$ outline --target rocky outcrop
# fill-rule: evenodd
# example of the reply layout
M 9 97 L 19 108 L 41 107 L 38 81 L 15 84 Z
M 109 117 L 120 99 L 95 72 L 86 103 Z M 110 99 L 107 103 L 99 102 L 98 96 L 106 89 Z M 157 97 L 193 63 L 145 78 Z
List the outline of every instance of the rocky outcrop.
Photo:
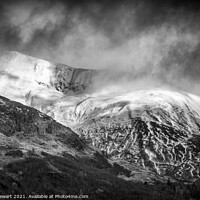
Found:
M 96 73 L 96 71 L 95 70 L 83 69 L 78 68 L 66 67 L 66 65 L 58 64 L 56 64 L 55 72 L 54 77 L 55 77 L 55 81 L 53 83 L 54 87 L 59 91 L 63 92 L 64 93 L 72 92 L 79 93 L 89 88 L 92 84 L 93 79 Z

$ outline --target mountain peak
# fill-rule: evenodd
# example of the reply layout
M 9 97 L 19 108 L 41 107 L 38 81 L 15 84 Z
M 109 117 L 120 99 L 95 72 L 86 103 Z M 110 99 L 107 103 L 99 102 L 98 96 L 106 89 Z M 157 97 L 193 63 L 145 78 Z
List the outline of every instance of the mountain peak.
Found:
M 0 56 L 0 75 L 1 79 L 0 82 L 3 87 L 0 88 L 1 94 L 7 97 L 24 103 L 28 102 L 35 101 L 35 98 L 44 99 L 51 99 L 52 96 L 62 96 L 63 93 L 78 93 L 82 92 L 89 87 L 93 79 L 95 72 L 94 70 L 82 69 L 78 69 L 61 64 L 54 63 L 44 60 L 25 55 L 18 52 L 12 51 L 1 51 Z M 17 92 L 20 91 L 20 94 Z

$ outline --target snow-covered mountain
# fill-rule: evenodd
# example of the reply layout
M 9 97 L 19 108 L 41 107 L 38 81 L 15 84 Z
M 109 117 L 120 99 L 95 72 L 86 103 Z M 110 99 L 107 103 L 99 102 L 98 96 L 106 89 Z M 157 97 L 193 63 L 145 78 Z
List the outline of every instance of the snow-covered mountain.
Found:
M 97 73 L 93 70 L 79 69 L 75 69 L 65 65 L 52 63 L 20 54 L 15 52 L 1 52 L 0 59 L 0 67 L 1 71 L 0 88 L 1 95 L 36 108 L 65 125 L 70 127 L 89 143 L 101 150 L 104 155 L 113 161 L 120 163 L 125 166 L 131 171 L 142 168 L 160 176 L 169 176 L 179 180 L 192 181 L 200 178 L 199 170 L 200 156 L 200 136 L 199 132 L 200 126 L 200 97 L 194 95 L 181 92 L 164 89 L 158 89 L 134 91 L 119 90 L 114 92 L 103 93 L 98 91 L 87 93 L 87 88 L 92 87 Z M 132 175 L 131 179 L 137 179 L 136 175 Z
M 44 103 L 49 100 L 54 100 L 61 97 L 63 94 L 72 93 L 79 93 L 88 88 L 96 71 L 92 70 L 73 68 L 65 65 L 54 63 L 24 55 L 20 53 L 16 52 L 4 51 L 0 51 L 0 93 L 7 97 L 21 102 L 36 107 Z
M 124 93 L 101 95 L 89 95 L 74 97 L 69 97 L 62 101 L 56 102 L 44 110 L 47 114 L 52 115 L 62 123 L 71 127 L 94 146 L 100 149 L 109 158 L 116 160 L 125 160 L 130 163 L 139 165 L 152 170 L 161 175 L 168 175 L 180 180 L 194 180 L 199 178 L 200 146 L 200 136 L 199 132 L 200 126 L 200 98 L 194 95 L 183 93 L 164 90 L 150 90 L 146 91 L 140 91 L 129 93 Z

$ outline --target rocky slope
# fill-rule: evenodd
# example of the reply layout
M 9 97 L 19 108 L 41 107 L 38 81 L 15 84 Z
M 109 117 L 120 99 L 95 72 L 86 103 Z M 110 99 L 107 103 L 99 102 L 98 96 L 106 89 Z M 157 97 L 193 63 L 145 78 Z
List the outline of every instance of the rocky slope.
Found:
M 170 176 L 177 180 L 193 181 L 198 179 L 200 175 L 199 173 L 200 151 L 199 147 L 200 137 L 199 131 L 200 127 L 200 117 L 199 113 L 200 103 L 200 98 L 193 95 L 176 92 L 161 90 L 154 90 L 150 91 L 141 91 L 130 93 L 124 93 L 101 96 L 96 95 L 78 97 L 74 98 L 70 97 L 65 101 L 57 102 L 43 111 L 50 115 L 54 112 L 54 117 L 71 127 L 90 143 L 94 146 L 102 150 L 105 156 L 113 160 L 126 161 L 133 166 L 136 165 L 155 172 L 160 175 L 166 176 Z
M 40 156 L 41 151 L 55 155 L 62 155 L 62 153 L 66 151 L 74 155 L 84 155 L 88 153 L 93 151 L 89 149 L 85 143 L 79 138 L 77 134 L 70 129 L 57 122 L 50 117 L 44 114 L 33 108 L 31 108 L 17 102 L 12 101 L 4 97 L 0 96 L 0 121 L 1 155 L 4 156 L 7 152 L 8 154 L 10 149 L 19 149 L 25 154 L 30 153 L 28 152 L 33 151 Z

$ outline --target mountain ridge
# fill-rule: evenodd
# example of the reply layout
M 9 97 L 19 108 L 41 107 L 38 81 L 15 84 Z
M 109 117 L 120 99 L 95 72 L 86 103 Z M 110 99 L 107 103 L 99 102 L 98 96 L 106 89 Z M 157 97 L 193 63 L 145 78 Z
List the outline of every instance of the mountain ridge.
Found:
M 81 92 L 90 86 L 88 85 L 92 80 L 95 71 L 87 69 L 73 68 L 66 65 L 49 62 L 45 60 L 39 59 L 16 52 L 11 52 L 1 52 L 0 57 L 0 63 L 1 89 L 1 93 L 5 96 L 12 99 L 12 95 L 15 96 L 13 100 L 17 100 L 25 104 L 28 100 L 31 104 L 31 98 L 38 98 L 42 100 L 44 98 L 48 99 L 49 97 L 56 96 L 62 96 L 63 93 L 74 93 Z M 20 95 L 17 94 L 15 95 L 16 90 L 20 91 Z M 7 90 L 8 86 L 11 89 Z

